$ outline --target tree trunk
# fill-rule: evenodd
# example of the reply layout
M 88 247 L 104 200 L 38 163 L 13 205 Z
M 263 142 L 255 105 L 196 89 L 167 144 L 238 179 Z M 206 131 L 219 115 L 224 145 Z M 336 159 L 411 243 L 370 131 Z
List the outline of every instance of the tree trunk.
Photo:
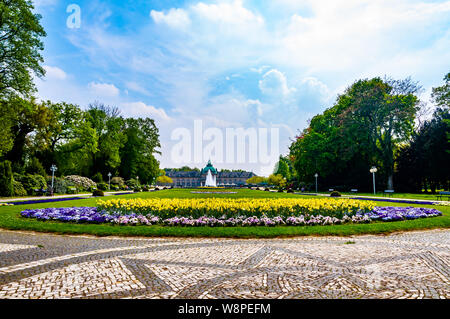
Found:
M 393 187 L 393 174 L 391 174 L 388 176 L 387 185 L 387 189 L 391 190 L 395 189 Z

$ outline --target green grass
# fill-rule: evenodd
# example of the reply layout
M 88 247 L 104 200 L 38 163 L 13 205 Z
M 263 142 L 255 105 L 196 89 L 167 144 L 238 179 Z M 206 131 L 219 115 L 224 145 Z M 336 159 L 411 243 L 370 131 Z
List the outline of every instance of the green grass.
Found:
M 96 206 L 98 198 L 39 204 L 0 207 L 0 229 L 20 230 L 66 234 L 86 234 L 100 236 L 147 236 L 206 237 L 258 238 L 306 236 L 323 236 L 328 235 L 345 236 L 365 234 L 385 234 L 393 232 L 440 228 L 450 228 L 450 206 L 414 205 L 384 202 L 376 202 L 380 206 L 416 206 L 436 208 L 443 212 L 443 216 L 431 218 L 394 222 L 378 222 L 367 224 L 353 224 L 318 226 L 286 226 L 266 227 L 262 226 L 248 227 L 190 227 L 168 226 L 123 226 L 104 224 L 75 224 L 52 221 L 38 221 L 34 219 L 25 219 L 20 216 L 20 212 L 26 209 L 46 208 L 51 207 Z M 241 198 L 245 197 L 260 198 L 272 198 L 276 197 L 293 198 L 310 198 L 306 196 L 283 193 L 274 193 L 244 189 L 235 194 L 192 194 L 191 190 L 179 189 L 174 189 L 154 192 L 138 193 L 127 195 L 105 197 L 104 199 L 123 198 L 148 198 L 152 197 L 167 198 L 193 198 L 218 197 Z
M 404 193 L 393 193 L 391 198 L 410 199 L 428 200 L 433 201 L 437 201 L 437 198 L 438 194 L 426 194 Z M 388 196 L 384 196 L 383 193 L 376 193 L 376 196 L 372 193 L 360 193 L 340 192 L 343 195 L 347 195 L 355 197 L 362 196 L 380 197 L 382 198 L 384 197 L 389 198 Z M 330 194 L 330 192 L 319 192 L 319 194 Z M 446 195 L 440 200 L 447 200 L 447 199 Z

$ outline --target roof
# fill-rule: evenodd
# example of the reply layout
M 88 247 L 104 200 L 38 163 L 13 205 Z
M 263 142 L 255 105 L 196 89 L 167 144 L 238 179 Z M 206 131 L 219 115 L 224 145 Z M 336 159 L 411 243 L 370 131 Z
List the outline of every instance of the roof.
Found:
M 204 167 L 201 173 L 203 174 L 207 174 L 209 170 L 212 174 L 216 174 L 217 175 L 218 173 L 216 169 L 216 168 L 212 167 L 214 166 L 212 165 L 210 160 L 209 159 L 208 163 L 205 168 Z

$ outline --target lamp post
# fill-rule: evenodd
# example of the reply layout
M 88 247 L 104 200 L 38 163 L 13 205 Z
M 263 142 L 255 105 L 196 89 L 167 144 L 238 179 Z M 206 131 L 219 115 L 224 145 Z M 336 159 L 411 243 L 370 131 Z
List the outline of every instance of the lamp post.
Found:
M 138 187 L 140 185 L 139 182 L 139 176 L 136 176 L 137 183 Z
M 110 172 L 108 173 L 109 181 L 109 192 L 110 190 L 110 183 L 112 174 Z
M 51 189 L 51 193 L 53 196 L 54 182 L 54 175 L 57 170 L 57 169 L 56 165 L 53 164 L 50 169 L 52 172 L 52 180 Z
M 316 194 L 318 191 L 318 179 L 317 181 L 318 177 L 318 173 L 317 173 L 313 176 L 315 176 L 316 184 Z
M 375 173 L 377 172 L 377 168 L 374 166 L 372 166 L 371 170 L 370 168 L 370 173 L 374 174 L 373 175 L 373 189 L 374 195 L 376 194 L 375 179 Z

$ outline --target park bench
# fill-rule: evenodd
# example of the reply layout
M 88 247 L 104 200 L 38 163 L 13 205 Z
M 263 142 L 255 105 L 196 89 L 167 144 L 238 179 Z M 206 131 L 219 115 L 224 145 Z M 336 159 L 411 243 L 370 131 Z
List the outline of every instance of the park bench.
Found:
M 33 189 L 34 192 L 39 196 L 43 196 L 47 193 L 47 189 L 46 189 L 40 188 L 42 189 Z
M 333 189 L 329 189 L 329 192 L 333 192 L 335 190 Z
M 447 197 L 447 200 L 450 200 L 450 192 L 448 191 L 442 191 L 438 193 L 440 194 L 438 196 L 437 194 L 437 199 L 440 200 L 442 200 L 443 197 Z
M 350 192 L 353 193 L 357 193 L 358 191 L 358 189 L 351 189 Z
M 77 188 L 73 186 L 69 187 L 67 187 L 67 193 L 70 194 L 76 194 L 77 192 Z
M 387 197 L 392 197 L 394 193 L 394 190 L 385 190 L 383 194 L 383 197 L 389 196 Z

